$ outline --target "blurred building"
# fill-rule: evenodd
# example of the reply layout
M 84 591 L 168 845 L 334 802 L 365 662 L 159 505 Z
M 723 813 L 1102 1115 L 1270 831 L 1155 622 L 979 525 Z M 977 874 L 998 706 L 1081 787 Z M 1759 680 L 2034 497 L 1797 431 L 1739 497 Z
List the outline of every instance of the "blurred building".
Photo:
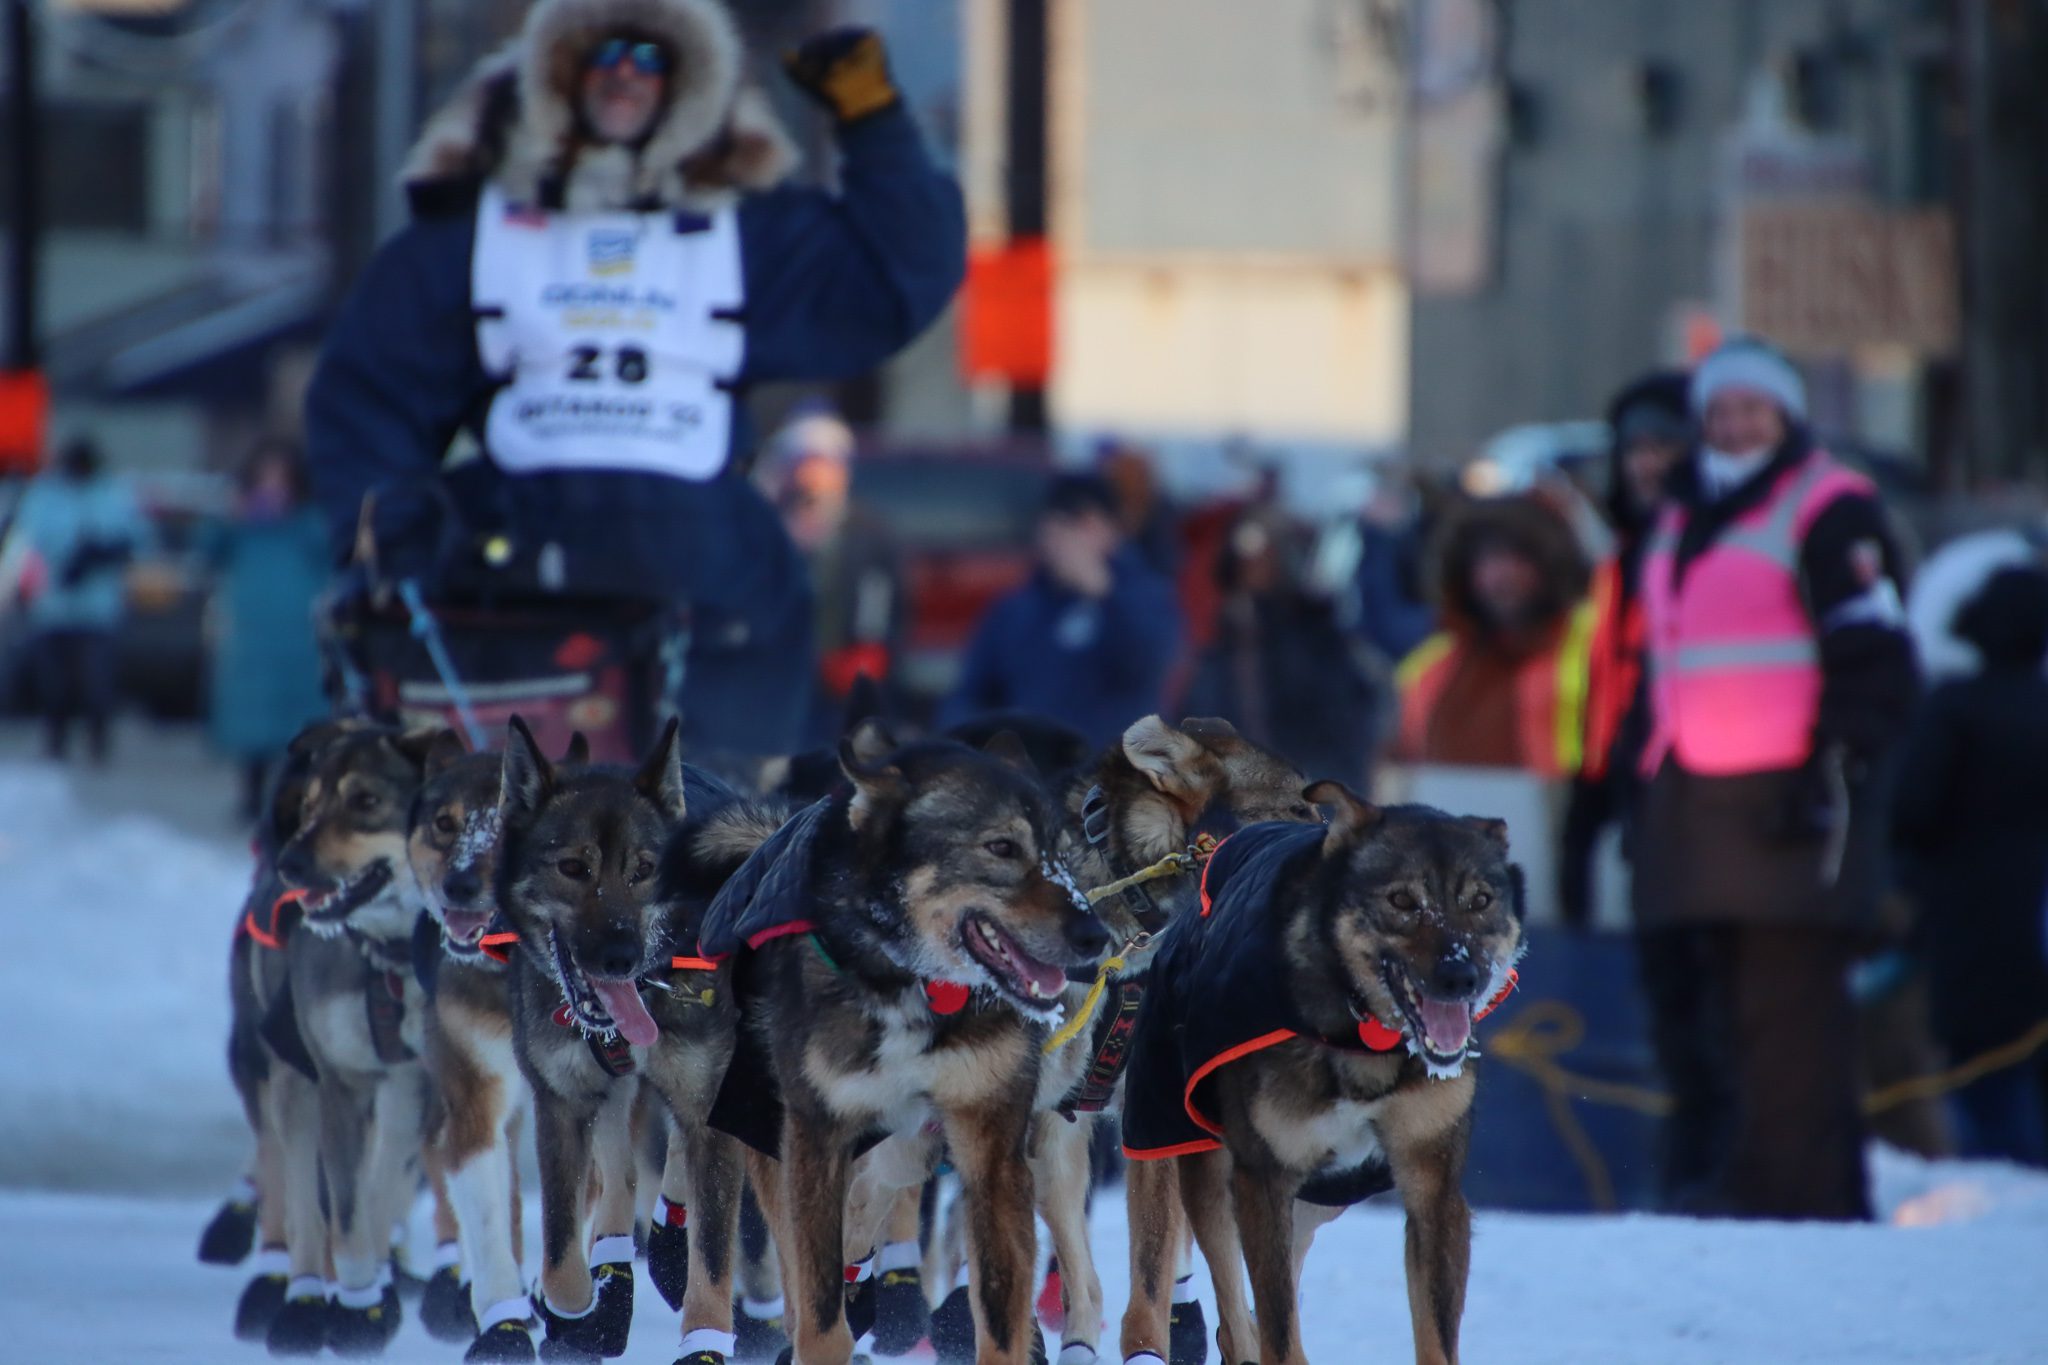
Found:
M 1957 0 L 1736 0 L 1683 6 L 1648 0 L 1501 5 L 1487 0 L 1418 0 L 1414 7 L 1410 262 L 1414 285 L 1411 449 L 1425 461 L 1459 461 L 1505 426 L 1595 416 L 1618 383 L 1654 363 L 1685 360 L 1726 328 L 1774 335 L 1806 368 L 1821 428 L 1874 446 L 1950 463 L 1964 456 L 1969 417 L 1981 427 L 2003 408 L 2008 433 L 1975 456 L 1980 471 L 2041 448 L 2044 308 L 2048 301 L 2038 248 L 2042 189 L 2040 68 L 2044 6 Z M 1964 363 L 2005 373 L 2003 396 L 1971 402 Z M 2002 341 L 1971 336 L 2002 313 Z
M 968 102 L 964 165 L 978 259 L 988 265 L 1013 234 L 1016 141 L 1005 126 L 1021 115 L 1013 82 L 1030 74 L 1005 57 L 1019 10 L 1043 8 L 1046 119 L 1044 205 L 1049 342 L 1045 382 L 1051 419 L 1066 433 L 1116 431 L 1156 441 L 1229 436 L 1350 451 L 1398 444 L 1406 421 L 1407 298 L 1399 267 L 1397 202 L 1401 65 L 1370 5 L 1344 0 L 1117 0 L 966 0 Z

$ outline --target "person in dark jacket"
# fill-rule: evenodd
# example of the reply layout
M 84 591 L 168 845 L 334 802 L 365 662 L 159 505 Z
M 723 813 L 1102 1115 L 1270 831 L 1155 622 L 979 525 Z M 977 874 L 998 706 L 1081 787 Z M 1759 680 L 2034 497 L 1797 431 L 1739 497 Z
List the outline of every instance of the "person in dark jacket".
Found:
M 1374 735 L 1374 698 L 1370 678 L 1357 656 L 1355 643 L 1340 626 L 1335 603 L 1307 587 L 1308 536 L 1274 507 L 1247 511 L 1230 533 L 1216 569 L 1222 600 L 1216 639 L 1197 662 L 1182 707 L 1190 714 L 1227 718 L 1250 740 L 1291 758 L 1304 772 L 1334 776 L 1363 787 Z
M 992 605 L 969 647 L 957 685 L 940 710 L 939 725 L 947 728 L 986 713 L 1013 710 L 1035 712 L 1073 727 L 1100 748 L 1120 736 L 1130 723 L 1161 708 L 1164 686 L 1181 646 L 1182 621 L 1171 583 L 1150 569 L 1121 536 L 1115 494 L 1100 478 L 1071 474 L 1052 481 L 1037 526 L 1040 566 L 1029 583 Z
M 2048 946 L 2044 946 L 2044 907 L 2048 907 L 2048 654 L 2048 573 L 2034 566 L 2002 569 L 1957 614 L 1953 633 L 1978 649 L 1984 669 L 1975 677 L 1944 683 L 1929 695 L 1905 747 L 1894 811 L 1904 883 L 1916 903 L 1931 980 L 1934 1029 L 1956 1064 L 2013 1043 L 2048 1019 Z M 1975 1080 L 1952 1096 L 1964 1153 L 2048 1165 L 2048 1051 Z
M 809 594 L 800 559 L 768 503 L 734 468 L 748 443 L 737 396 L 759 380 L 853 378 L 886 361 L 943 311 L 965 274 L 965 218 L 958 186 L 934 163 L 893 83 L 879 36 L 847 28 L 810 40 L 788 60 L 789 75 L 835 118 L 839 192 L 787 183 L 795 156 L 763 93 L 746 82 L 743 48 L 730 15 L 716 0 L 541 0 L 514 48 L 487 60 L 425 132 L 406 172 L 415 218 L 374 258 L 336 322 L 307 400 L 309 451 L 316 492 L 344 555 L 370 493 L 389 576 L 425 576 L 479 558 L 522 566 L 541 590 L 692 608 L 684 737 L 700 752 L 783 753 L 794 745 L 811 689 Z M 484 458 L 441 473 L 443 454 L 462 427 L 475 434 Z M 452 500 L 457 534 L 437 530 L 435 509 Z
M 1623 818 L 1638 788 L 1633 767 L 1645 735 L 1638 701 L 1645 640 L 1639 574 L 1654 520 L 1672 470 L 1686 457 L 1692 437 L 1686 373 L 1658 370 L 1633 381 L 1617 395 L 1607 410 L 1611 440 L 1605 509 L 1615 540 L 1613 550 L 1594 569 L 1591 597 L 1597 615 L 1589 660 L 1584 761 L 1573 785 L 1562 836 L 1559 864 L 1561 910 L 1568 924 L 1584 925 L 1591 916 L 1593 893 L 1592 863 L 1599 833 L 1609 822 Z
M 804 748 L 832 751 L 843 730 L 849 701 L 860 677 L 875 683 L 885 711 L 906 617 L 901 555 L 887 525 L 852 498 L 853 433 L 836 414 L 819 408 L 796 415 L 775 437 L 766 480 L 785 527 L 805 559 L 815 593 L 815 643 L 818 655 L 818 683 L 805 729 Z
M 1904 568 L 1874 485 L 1820 450 L 1805 427 L 1805 388 L 1793 366 L 1768 345 L 1745 337 L 1722 346 L 1695 370 L 1690 394 L 1702 444 L 1676 472 L 1643 563 L 1651 727 L 1640 769 L 1649 781 L 1639 828 L 1632 904 L 1640 932 L 1700 928 L 1691 971 L 1671 974 L 1711 1004 L 1711 1015 L 1650 985 L 1655 1040 L 1704 1028 L 1727 1041 L 1729 1069 L 1708 1095 L 1688 1092 L 1702 1078 L 1660 1055 L 1679 1113 L 1727 1131 L 1726 1144 L 1688 1207 L 1758 1217 L 1855 1219 L 1869 1217 L 1850 966 L 1871 941 L 1885 870 L 1887 759 L 1914 706 L 1919 682 L 1900 595 Z

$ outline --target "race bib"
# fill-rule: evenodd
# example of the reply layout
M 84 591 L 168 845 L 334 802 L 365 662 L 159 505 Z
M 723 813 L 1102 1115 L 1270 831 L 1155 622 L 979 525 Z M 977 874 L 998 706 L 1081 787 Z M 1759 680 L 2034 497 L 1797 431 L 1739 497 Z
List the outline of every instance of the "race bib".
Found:
M 502 386 L 493 398 L 485 424 L 485 448 L 499 467 L 514 473 L 572 469 L 635 470 L 701 481 L 719 475 L 729 458 L 733 417 L 729 387 L 743 360 L 744 332 L 738 317 L 744 298 L 736 214 L 730 210 L 708 217 L 677 212 L 551 214 L 511 204 L 492 186 L 480 203 L 472 279 L 479 351 L 484 367 Z

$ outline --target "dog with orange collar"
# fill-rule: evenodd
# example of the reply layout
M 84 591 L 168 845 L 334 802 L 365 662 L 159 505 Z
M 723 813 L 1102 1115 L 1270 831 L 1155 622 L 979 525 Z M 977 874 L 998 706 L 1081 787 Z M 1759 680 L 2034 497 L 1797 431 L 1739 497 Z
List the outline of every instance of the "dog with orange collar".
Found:
M 1172 1169 L 1184 1211 L 1216 1279 L 1236 1282 L 1239 1257 L 1249 1270 L 1257 1324 L 1222 1323 L 1225 1359 L 1304 1365 L 1297 1277 L 1320 1217 L 1300 1218 L 1298 1201 L 1340 1206 L 1379 1189 L 1398 1188 L 1408 1213 L 1407 1273 L 1417 1359 L 1427 1365 L 1455 1363 L 1470 1248 L 1470 1214 L 1460 1188 L 1475 1085 L 1474 1024 L 1513 987 L 1522 941 L 1522 884 L 1501 821 L 1452 817 L 1426 807 L 1373 807 L 1336 782 L 1318 783 L 1306 795 L 1334 811 L 1328 826 L 1254 825 L 1222 843 L 1204 870 L 1201 914 L 1184 917 L 1163 933 L 1131 1048 L 1123 1129 L 1126 1156 Z M 1134 1303 L 1123 1341 L 1126 1365 L 1164 1360 L 1171 1265 L 1134 1266 Z

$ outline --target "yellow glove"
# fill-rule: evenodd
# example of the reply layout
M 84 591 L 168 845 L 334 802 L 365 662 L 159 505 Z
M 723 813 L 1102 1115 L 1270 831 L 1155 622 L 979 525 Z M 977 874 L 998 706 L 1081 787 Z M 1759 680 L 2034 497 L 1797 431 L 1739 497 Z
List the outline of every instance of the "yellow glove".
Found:
M 793 81 L 828 108 L 841 123 L 854 122 L 896 105 L 901 99 L 890 72 L 884 42 L 874 30 L 844 26 L 813 37 L 785 56 L 784 65 Z

